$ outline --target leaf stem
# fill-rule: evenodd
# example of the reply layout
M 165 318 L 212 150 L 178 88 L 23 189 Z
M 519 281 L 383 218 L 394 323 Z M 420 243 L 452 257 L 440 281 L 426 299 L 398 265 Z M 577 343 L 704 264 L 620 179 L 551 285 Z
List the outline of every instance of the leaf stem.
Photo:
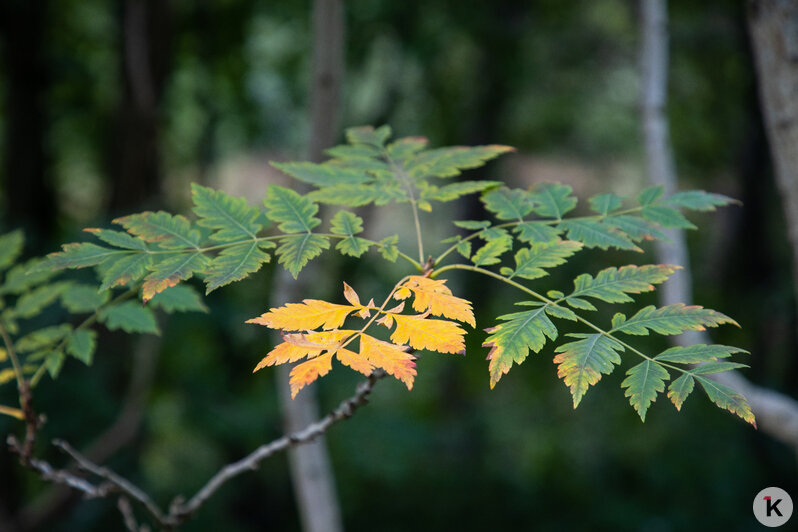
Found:
M 8 356 L 11 361 L 12 366 L 20 394 L 27 385 L 25 381 L 24 374 L 12 340 L 4 324 L 0 320 L 0 336 L 1 336 L 7 352 Z

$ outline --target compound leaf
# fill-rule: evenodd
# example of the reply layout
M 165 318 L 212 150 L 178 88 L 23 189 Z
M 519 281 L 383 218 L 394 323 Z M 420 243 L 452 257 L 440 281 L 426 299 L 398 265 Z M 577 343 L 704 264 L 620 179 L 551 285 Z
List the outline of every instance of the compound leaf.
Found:
M 623 346 L 615 340 L 602 334 L 574 334 L 579 340 L 567 343 L 557 347 L 553 362 L 558 365 L 558 375 L 570 389 L 573 399 L 574 408 L 576 408 L 590 386 L 596 384 L 601 378 L 602 374 L 608 375 L 614 370 L 614 366 L 622 363 L 619 353 L 624 351 Z
M 146 303 L 156 294 L 164 290 L 192 277 L 195 272 L 203 272 L 207 270 L 209 262 L 209 258 L 200 252 L 195 252 L 186 254 L 182 253 L 173 255 L 150 266 L 151 273 L 145 277 L 142 287 L 142 300 Z
M 513 363 L 521 364 L 528 355 L 530 350 L 537 353 L 542 349 L 548 339 L 555 340 L 558 334 L 557 329 L 546 314 L 544 305 L 533 310 L 509 314 L 497 318 L 506 322 L 486 330 L 490 335 L 482 345 L 491 349 L 488 355 L 491 388 L 493 388 L 503 375 L 509 372 Z
M 423 315 L 415 316 L 396 314 L 391 314 L 396 323 L 396 328 L 390 339 L 396 344 L 407 344 L 416 349 L 427 349 L 444 353 L 463 353 L 465 349 L 464 337 L 465 331 L 454 322 L 445 320 L 427 319 Z
M 703 376 L 695 376 L 708 396 L 716 405 L 733 413 L 752 425 L 756 427 L 755 417 L 746 399 L 734 390 L 729 387 Z
M 198 217 L 197 225 L 214 230 L 210 237 L 213 241 L 224 242 L 253 238 L 262 227 L 257 221 L 260 215 L 260 210 L 247 204 L 246 199 L 231 196 L 219 190 L 215 190 L 193 183 L 192 188 L 192 198 L 195 205 L 193 211 Z
M 550 268 L 558 266 L 566 262 L 566 259 L 571 256 L 582 248 L 582 244 L 578 242 L 559 240 L 552 243 L 534 243 L 528 248 L 523 248 L 518 251 L 515 256 L 516 268 L 510 276 L 510 278 L 518 276 L 527 279 L 537 279 L 548 274 L 543 268 Z
M 421 312 L 429 311 L 431 315 L 444 317 L 467 323 L 473 327 L 476 326 L 471 302 L 464 299 L 453 296 L 451 291 L 445 284 L 445 280 L 435 280 L 421 276 L 411 276 L 401 287 L 413 292 L 414 296 L 413 305 L 414 310 Z M 397 291 L 396 299 L 405 299 L 408 294 L 402 296 L 401 292 Z
M 649 335 L 649 330 L 662 335 L 676 335 L 688 330 L 703 330 L 707 327 L 714 327 L 726 323 L 737 325 L 735 321 L 719 312 L 694 305 L 688 306 L 680 303 L 657 308 L 652 305 L 639 310 L 635 315 L 628 319 L 622 314 L 616 314 L 613 320 L 613 332 L 621 332 L 634 335 Z
M 263 242 L 253 240 L 247 243 L 237 244 L 223 249 L 221 253 L 210 261 L 205 280 L 206 286 L 206 295 L 220 287 L 245 278 L 259 270 L 263 264 L 270 261 L 270 256 L 260 249 Z
M 267 326 L 271 328 L 293 331 L 310 330 L 320 327 L 326 330 L 336 329 L 340 327 L 349 314 L 362 308 L 358 306 L 336 304 L 321 300 L 306 299 L 301 303 L 289 303 L 282 307 L 274 308 L 258 317 L 248 320 L 247 323 L 253 323 Z
M 309 233 L 322 222 L 315 216 L 318 211 L 318 205 L 308 198 L 299 194 L 293 190 L 275 185 L 269 185 L 264 203 L 267 209 L 266 215 L 271 220 L 278 223 L 278 229 L 285 233 Z
M 307 233 L 307 234 L 287 236 L 280 239 L 280 245 L 275 252 L 279 258 L 278 262 L 284 266 L 292 275 L 296 279 L 300 271 L 309 261 L 322 253 L 324 249 L 329 249 L 329 242 L 328 238 L 317 234 Z
M 106 325 L 109 330 L 116 330 L 120 329 L 128 333 L 147 333 L 158 334 L 159 332 L 155 318 L 151 310 L 145 307 L 140 303 L 132 301 L 129 301 L 114 305 L 109 306 L 101 310 L 98 314 L 98 320 Z
M 664 368 L 654 361 L 646 360 L 645 361 L 631 368 L 627 373 L 627 378 L 621 383 L 622 388 L 626 389 L 625 396 L 630 398 L 630 403 L 638 413 L 644 423 L 647 411 L 651 403 L 655 400 L 658 393 L 664 391 L 665 387 L 665 381 L 669 379 L 670 375 Z
M 149 211 L 118 218 L 113 222 L 121 225 L 130 233 L 147 242 L 153 242 L 166 249 L 198 248 L 200 241 L 200 231 L 192 228 L 190 222 L 184 217 L 180 215 L 172 215 L 163 211 L 153 212 Z

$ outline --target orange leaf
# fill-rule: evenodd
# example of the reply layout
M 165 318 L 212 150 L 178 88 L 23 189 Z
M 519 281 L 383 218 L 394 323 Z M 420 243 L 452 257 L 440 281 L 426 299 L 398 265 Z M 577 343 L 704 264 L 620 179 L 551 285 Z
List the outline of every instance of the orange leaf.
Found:
M 374 369 L 374 365 L 362 354 L 359 354 L 344 348 L 336 350 L 336 356 L 341 363 L 367 376 L 371 374 Z
M 331 369 L 331 362 L 333 353 L 328 353 L 323 355 L 317 356 L 297 365 L 291 370 L 289 382 L 292 399 L 296 397 L 297 393 L 304 387 L 313 382 L 320 377 L 326 375 Z
M 284 342 L 279 344 L 260 361 L 253 371 L 253 373 L 265 367 L 296 361 L 307 356 L 317 356 L 323 351 L 335 351 L 345 338 L 357 332 L 352 330 L 337 330 L 326 332 L 318 332 L 307 334 L 283 334 Z
M 354 289 L 345 282 L 344 283 L 344 295 L 347 301 L 353 306 L 360 307 L 361 305 L 359 298 L 357 294 Z
M 465 331 L 454 322 L 443 320 L 427 319 L 423 316 L 410 316 L 397 314 L 393 316 L 397 326 L 390 339 L 397 344 L 408 344 L 417 349 L 428 349 L 445 353 L 464 353 L 465 348 L 464 337 Z
M 247 323 L 253 323 L 267 326 L 273 328 L 293 331 L 314 329 L 321 327 L 326 330 L 335 329 L 341 326 L 348 315 L 352 312 L 358 310 L 358 307 L 331 303 L 321 300 L 306 299 L 301 303 L 289 303 L 282 307 L 274 308 L 258 317 L 248 320 Z
M 364 357 L 372 364 L 383 369 L 388 373 L 401 381 L 407 386 L 408 390 L 412 389 L 414 377 L 416 376 L 416 365 L 414 361 L 414 356 L 405 352 L 407 346 L 399 346 L 386 342 L 378 340 L 370 336 L 362 334 L 360 338 L 360 355 Z
M 422 312 L 429 310 L 432 315 L 445 317 L 467 323 L 474 327 L 475 321 L 471 302 L 464 299 L 453 296 L 449 288 L 445 286 L 445 280 L 435 280 L 421 276 L 412 276 L 403 284 L 403 288 L 411 290 L 414 294 L 413 308 L 417 311 Z

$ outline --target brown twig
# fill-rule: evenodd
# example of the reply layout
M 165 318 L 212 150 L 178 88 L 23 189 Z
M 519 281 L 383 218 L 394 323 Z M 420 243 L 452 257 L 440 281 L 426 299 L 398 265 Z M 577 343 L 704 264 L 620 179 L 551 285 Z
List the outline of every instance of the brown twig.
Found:
M 69 470 L 58 470 L 46 461 L 29 456 L 26 462 L 21 461 L 24 444 L 20 444 L 15 437 L 10 436 L 7 441 L 9 448 L 20 457 L 21 463 L 38 474 L 46 481 L 67 486 L 78 491 L 86 498 L 104 498 L 117 493 L 121 494 L 117 505 L 129 530 L 139 530 L 131 509 L 128 513 L 131 499 L 145 508 L 154 522 L 162 529 L 173 530 L 192 516 L 227 482 L 245 472 L 257 470 L 261 461 L 287 449 L 310 442 L 322 435 L 333 425 L 352 416 L 357 409 L 366 404 L 376 382 L 385 377 L 386 373 L 379 368 L 358 385 L 353 395 L 340 403 L 337 408 L 318 421 L 307 426 L 301 430 L 284 436 L 261 446 L 245 457 L 222 468 L 185 504 L 179 496 L 173 501 L 167 513 L 163 512 L 148 494 L 123 477 L 106 467 L 96 464 L 62 440 L 53 440 L 52 444 L 71 457 L 81 469 L 103 481 L 99 483 L 94 483 Z

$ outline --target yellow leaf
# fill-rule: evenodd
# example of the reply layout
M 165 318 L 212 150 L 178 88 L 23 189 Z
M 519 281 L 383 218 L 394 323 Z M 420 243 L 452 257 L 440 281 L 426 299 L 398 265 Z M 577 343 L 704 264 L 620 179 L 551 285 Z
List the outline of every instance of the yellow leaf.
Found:
M 374 369 L 374 365 L 362 354 L 359 354 L 344 348 L 336 350 L 336 356 L 341 363 L 367 376 L 371 374 Z
M 294 331 L 315 329 L 321 327 L 326 330 L 335 329 L 341 326 L 346 318 L 350 313 L 359 309 L 355 306 L 335 304 L 320 300 L 306 299 L 301 303 L 289 303 L 282 307 L 274 308 L 258 317 L 249 320 L 246 322 L 263 325 L 273 328 Z
M 398 300 L 402 300 L 407 298 L 410 297 L 411 293 L 409 289 L 407 288 L 402 287 L 402 288 L 397 289 L 394 294 L 394 298 Z
M 361 305 L 359 297 L 353 288 L 344 281 L 344 295 L 347 301 L 353 306 L 360 307 Z
M 365 358 L 372 364 L 383 369 L 389 374 L 400 380 L 407 386 L 408 390 L 412 389 L 414 377 L 416 376 L 416 365 L 414 361 L 415 357 L 410 354 L 405 352 L 407 346 L 399 346 L 386 342 L 378 340 L 370 336 L 363 334 L 360 338 L 360 355 Z
M 408 344 L 417 349 L 426 349 L 446 353 L 464 353 L 465 348 L 464 337 L 465 331 L 454 322 L 443 320 L 427 319 L 423 316 L 410 316 L 397 314 L 393 316 L 397 326 L 390 339 L 397 344 Z
M 429 310 L 431 315 L 441 316 L 467 323 L 473 327 L 476 326 L 471 302 L 464 299 L 453 296 L 449 288 L 445 286 L 445 280 L 435 280 L 421 276 L 411 276 L 403 285 L 403 289 L 410 289 L 414 294 L 413 308 L 417 311 L 422 312 Z
M 7 352 L 5 348 L 0 347 L 0 362 L 4 362 L 7 358 Z
M 5 414 L 20 420 L 24 420 L 24 414 L 21 409 L 15 408 L 7 407 L 3 405 L 0 405 L 0 414 Z
M 0 385 L 7 383 L 15 378 L 15 374 L 13 369 L 8 368 L 0 371 Z
M 384 316 L 376 320 L 376 324 L 377 323 L 384 326 L 389 329 L 392 327 L 393 323 L 393 319 L 392 314 L 385 314 Z
M 345 338 L 357 332 L 353 330 L 337 330 L 326 332 L 318 332 L 306 334 L 283 334 L 284 342 L 279 344 L 260 361 L 253 371 L 253 373 L 265 367 L 297 361 L 307 356 L 317 356 L 323 351 L 335 351 Z
M 296 397 L 297 393 L 304 387 L 313 382 L 320 377 L 326 375 L 331 369 L 331 362 L 333 353 L 328 353 L 323 355 L 317 356 L 297 365 L 291 370 L 289 381 L 292 399 Z

